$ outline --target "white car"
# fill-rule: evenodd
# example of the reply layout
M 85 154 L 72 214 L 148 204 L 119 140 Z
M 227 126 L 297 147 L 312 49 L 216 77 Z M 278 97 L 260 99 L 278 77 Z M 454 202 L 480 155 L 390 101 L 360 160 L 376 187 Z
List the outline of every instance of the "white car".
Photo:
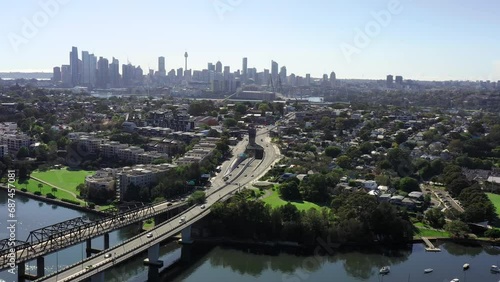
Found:
M 200 209 L 201 207 L 201 209 L 205 209 L 205 205 L 201 205 Z
M 153 234 L 151 232 L 147 234 L 146 237 L 149 238 L 153 237 Z

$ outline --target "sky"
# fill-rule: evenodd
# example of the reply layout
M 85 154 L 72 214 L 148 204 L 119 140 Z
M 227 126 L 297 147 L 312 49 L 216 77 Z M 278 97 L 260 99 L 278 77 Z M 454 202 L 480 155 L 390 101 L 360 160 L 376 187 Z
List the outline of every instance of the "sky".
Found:
M 314 78 L 335 71 L 337 78 L 384 79 L 387 74 L 402 75 L 405 79 L 426 80 L 500 80 L 500 1 L 493 0 L 285 0 L 97 0 L 28 0 L 24 1 L 0 1 L 0 71 L 52 71 L 53 67 L 69 63 L 69 53 L 72 46 L 78 47 L 80 59 L 82 49 L 109 59 L 115 57 L 123 64 L 130 63 L 140 66 L 146 73 L 148 69 L 158 70 L 158 56 L 165 56 L 167 71 L 184 66 L 184 52 L 189 52 L 188 68 L 200 70 L 207 67 L 207 63 L 220 61 L 235 71 L 242 68 L 242 57 L 248 57 L 248 67 L 255 67 L 259 71 L 271 68 L 271 60 L 278 61 L 279 67 L 286 66 L 288 74 L 304 75 L 309 72 Z

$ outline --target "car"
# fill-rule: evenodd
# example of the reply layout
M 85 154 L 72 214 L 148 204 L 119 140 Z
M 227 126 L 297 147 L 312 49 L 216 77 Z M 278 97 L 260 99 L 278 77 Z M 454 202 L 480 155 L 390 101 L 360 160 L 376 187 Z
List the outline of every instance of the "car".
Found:
M 171 206 L 172 204 L 172 202 L 168 202 L 167 205 L 167 206 Z
M 88 265 L 88 267 L 87 265 L 85 269 L 87 270 L 92 268 L 94 266 L 92 265 Z
M 246 173 L 244 176 L 245 177 L 247 177 Z
M 201 205 L 200 207 L 201 209 L 205 209 L 205 205 Z
M 251 176 L 252 177 L 254 177 L 253 173 Z
M 154 237 L 153 236 L 153 235 L 150 231 L 146 236 L 148 238 Z
M 110 253 L 106 253 L 108 254 L 105 254 L 104 258 L 109 258 L 113 255 Z

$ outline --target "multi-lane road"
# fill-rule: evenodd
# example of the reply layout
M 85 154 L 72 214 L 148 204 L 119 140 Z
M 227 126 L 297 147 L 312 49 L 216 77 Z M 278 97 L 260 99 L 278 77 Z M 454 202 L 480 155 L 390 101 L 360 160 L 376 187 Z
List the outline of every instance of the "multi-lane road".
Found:
M 185 228 L 208 214 L 212 205 L 237 190 L 262 176 L 270 168 L 272 164 L 278 160 L 279 153 L 277 148 L 269 142 L 270 138 L 266 134 L 269 128 L 263 128 L 258 130 L 256 143 L 264 148 L 264 158 L 261 160 L 247 159 L 232 171 L 227 173 L 229 178 L 225 181 L 223 179 L 225 170 L 231 167 L 232 162 L 246 149 L 247 142 L 243 141 L 233 148 L 233 158 L 223 164 L 221 173 L 212 180 L 213 184 L 211 188 L 207 191 L 206 203 L 202 206 L 195 206 L 149 231 L 147 236 L 145 233 L 136 236 L 120 244 L 101 253 L 69 267 L 56 274 L 44 277 L 36 281 L 61 281 L 80 280 L 91 277 L 116 264 L 121 262 L 146 250 L 150 247 L 180 232 Z

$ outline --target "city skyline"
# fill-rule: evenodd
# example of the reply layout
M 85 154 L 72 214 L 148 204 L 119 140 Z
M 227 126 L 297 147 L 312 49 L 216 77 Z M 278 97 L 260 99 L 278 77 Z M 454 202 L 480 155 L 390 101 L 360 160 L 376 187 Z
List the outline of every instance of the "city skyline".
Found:
M 158 57 L 165 57 L 165 70 L 183 68 L 185 64 L 185 51 L 189 53 L 189 69 L 205 69 L 207 63 L 220 61 L 223 66 L 230 66 L 231 71 L 242 70 L 242 57 L 248 58 L 248 67 L 254 67 L 260 70 L 269 69 L 272 60 L 286 66 L 288 74 L 304 75 L 309 72 L 313 78 L 335 71 L 338 79 L 384 79 L 388 73 L 418 80 L 489 80 L 496 81 L 500 79 L 500 55 L 493 49 L 500 44 L 500 37 L 496 35 L 500 22 L 495 13 L 500 7 L 500 3 L 490 2 L 478 3 L 463 0 L 455 1 L 446 0 L 438 2 L 401 0 L 377 1 L 351 3 L 343 1 L 313 1 L 306 3 L 291 0 L 284 5 L 279 1 L 194 1 L 179 3 L 151 1 L 146 5 L 131 1 L 104 3 L 93 1 L 43 0 L 38 3 L 24 4 L 14 2 L 4 6 L 6 13 L 0 32 L 3 38 L 0 44 L 0 71 L 52 71 L 52 67 L 68 64 L 67 51 L 72 45 L 106 59 L 118 58 L 122 64 L 130 62 L 146 71 L 150 69 L 158 70 Z M 32 34 L 24 34 L 31 24 L 33 28 Z

